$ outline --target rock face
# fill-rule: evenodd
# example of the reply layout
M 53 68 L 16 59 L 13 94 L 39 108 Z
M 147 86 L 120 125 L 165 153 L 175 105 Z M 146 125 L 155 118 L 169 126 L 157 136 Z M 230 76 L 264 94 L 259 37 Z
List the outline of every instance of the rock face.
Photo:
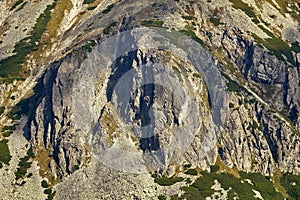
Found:
M 0 95 L 1 105 L 6 107 L 1 117 L 3 124 L 14 124 L 19 119 L 9 118 L 18 102 L 32 89 L 24 116 L 21 120 L 23 133 L 38 158 L 46 156 L 46 167 L 50 172 L 50 177 L 71 184 L 66 178 L 70 175 L 70 180 L 77 180 L 81 176 L 92 176 L 88 171 L 90 162 L 103 170 L 107 176 L 109 169 L 136 174 L 151 173 L 172 176 L 186 163 L 207 171 L 218 159 L 229 167 L 249 172 L 259 172 L 266 175 L 272 175 L 278 171 L 300 174 L 300 119 L 299 115 L 300 81 L 300 60 L 299 5 L 294 1 L 280 7 L 276 1 L 209 1 L 201 2 L 179 1 L 159 1 L 158 2 L 133 1 L 90 1 L 68 1 L 71 7 L 58 0 L 50 13 L 55 13 L 61 21 L 56 28 L 51 21 L 28 55 L 22 58 L 24 74 L 17 78 L 15 72 L 8 73 L 6 77 L 1 77 Z M 14 53 L 18 55 L 23 52 L 12 45 L 22 39 L 23 44 L 29 32 L 27 28 L 22 34 L 16 34 L 12 27 L 15 23 L 16 16 L 22 14 L 29 17 L 23 23 L 35 28 L 33 22 L 39 17 L 21 10 L 7 12 L 10 4 L 0 5 L 0 11 L 11 18 L 11 23 L 2 38 L 0 58 L 7 59 L 0 61 L 1 67 Z M 24 9 L 34 4 L 33 10 L 45 8 L 48 2 L 40 1 L 35 4 L 31 2 L 24 5 Z M 18 35 L 8 45 L 9 33 Z M 10 21 L 1 17 L 0 22 L 3 24 Z M 153 197 L 139 192 L 138 196 Z M 145 180 L 146 185 L 155 184 Z M 83 170 L 76 175 L 78 168 Z M 92 194 L 90 198 L 98 198 Z M 60 193 L 60 198 L 66 198 Z
M 27 124 L 26 134 L 38 153 L 40 147 L 44 148 L 53 155 L 55 166 L 51 166 L 55 174 L 60 176 L 72 173 L 76 166 L 82 165 L 87 157 L 86 148 L 98 156 L 100 161 L 114 168 L 135 172 L 159 171 L 163 172 L 173 165 L 177 166 L 186 163 L 191 163 L 196 166 L 207 168 L 215 162 L 217 154 L 216 143 L 216 130 L 212 114 L 217 115 L 217 112 L 211 113 L 211 107 L 210 103 L 217 104 L 222 98 L 209 102 L 209 92 L 217 97 L 218 88 L 209 91 L 199 73 L 201 73 L 197 68 L 199 64 L 206 64 L 210 68 L 209 73 L 217 69 L 205 59 L 211 59 L 208 53 L 202 53 L 199 62 L 194 66 L 180 58 L 186 53 L 175 47 L 170 51 L 178 51 L 178 57 L 171 56 L 164 51 L 158 49 L 158 43 L 149 48 L 145 45 L 138 49 L 139 43 L 152 42 L 150 38 L 146 40 L 142 34 L 148 33 L 149 37 L 158 33 L 149 29 L 138 29 L 125 32 L 114 38 L 95 47 L 93 51 L 86 55 L 80 55 L 76 52 L 54 64 L 47 70 L 35 88 L 34 105 Z M 221 82 L 221 74 L 215 74 L 215 80 Z M 112 157 L 118 154 L 127 161 Z M 186 38 L 190 45 L 198 44 Z M 136 50 L 130 47 L 136 45 Z M 202 48 L 197 50 L 206 51 Z M 116 40 L 120 42 L 111 42 Z M 119 50 L 115 53 L 115 49 Z

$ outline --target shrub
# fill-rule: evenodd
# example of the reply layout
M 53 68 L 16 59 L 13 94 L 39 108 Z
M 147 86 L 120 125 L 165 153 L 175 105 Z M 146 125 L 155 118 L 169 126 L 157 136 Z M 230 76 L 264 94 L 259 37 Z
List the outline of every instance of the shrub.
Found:
M 296 200 L 300 199 L 300 176 L 289 174 L 284 174 L 281 179 L 280 182 L 283 187 L 285 187 L 286 190 L 288 194 L 291 198 Z
M 211 167 L 210 165 L 210 169 L 211 173 L 213 173 L 217 172 L 220 168 L 220 167 L 216 165 L 212 165 Z
M 211 17 L 210 20 L 210 22 L 214 24 L 216 26 L 220 25 L 220 19 L 219 18 Z
M 164 177 L 159 177 L 161 178 L 156 178 L 155 177 L 154 182 L 162 186 L 169 186 L 174 184 L 178 182 L 180 182 L 184 180 L 182 177 L 170 177 L 172 178 Z
M 51 194 L 52 192 L 52 190 L 48 188 L 49 189 L 45 189 L 44 192 L 44 194 Z
M 107 6 L 105 10 L 102 11 L 103 14 L 106 14 L 110 12 L 114 6 L 114 4 L 110 4 L 112 5 Z
M 4 139 L 0 141 L 0 163 L 3 163 L 8 165 L 11 159 L 10 151 L 9 150 L 7 142 L 8 144 L 8 140 L 6 139 Z
M 43 188 L 48 188 L 49 186 L 46 180 L 42 180 L 41 185 Z
M 196 169 L 189 169 L 183 173 L 186 173 L 184 174 L 193 175 L 198 175 L 198 173 Z
M 0 107 L 0 115 L 3 114 L 3 113 L 5 109 L 5 107 Z
M 167 198 L 163 195 L 159 195 L 158 198 L 160 200 L 166 200 Z

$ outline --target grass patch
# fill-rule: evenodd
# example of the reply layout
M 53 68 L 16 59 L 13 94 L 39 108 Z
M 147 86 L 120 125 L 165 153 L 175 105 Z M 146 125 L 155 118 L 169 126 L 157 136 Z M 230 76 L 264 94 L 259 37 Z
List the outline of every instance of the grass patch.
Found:
M 88 11 L 93 10 L 97 7 L 97 6 L 90 6 L 92 7 L 88 7 L 87 10 L 90 10 Z
M 210 20 L 211 24 L 212 23 L 216 26 L 220 25 L 220 19 L 215 17 L 211 17 Z
M 241 178 L 237 178 L 231 174 L 225 173 L 217 173 L 213 172 L 211 173 L 205 172 L 200 173 L 202 176 L 197 179 L 191 186 L 182 188 L 185 193 L 182 198 L 191 199 L 204 199 L 209 196 L 210 196 L 215 192 L 211 188 L 215 183 L 215 179 L 222 185 L 220 186 L 226 190 L 230 189 L 228 193 L 228 199 L 232 199 L 235 197 L 239 199 L 244 199 L 255 200 L 253 189 L 259 191 L 264 199 L 283 199 L 282 195 L 276 191 L 271 181 L 262 175 L 257 173 L 253 173 L 249 174 L 241 172 L 242 176 Z M 252 185 L 243 179 L 247 179 L 245 178 L 252 180 L 250 181 L 254 184 Z
M 3 164 L 3 163 L 7 165 L 9 165 L 9 163 L 11 159 L 11 157 L 8 145 L 7 142 L 8 144 L 8 140 L 6 139 L 2 139 L 4 140 L 0 140 L 0 162 L 2 166 Z
M 276 170 L 272 178 L 272 179 L 274 183 L 275 188 L 277 188 L 279 192 L 283 195 L 285 199 L 287 199 L 289 195 L 287 194 L 286 190 L 281 184 L 281 182 L 280 182 L 283 175 L 283 173 L 282 173 L 278 170 Z
M 173 66 L 172 67 L 172 68 L 174 72 L 177 76 L 180 81 L 182 81 L 181 73 L 177 67 Z
M 141 22 L 142 27 L 143 26 L 150 27 L 162 27 L 164 23 L 164 22 L 160 20 L 145 20 Z
M 3 133 L 2 134 L 3 137 L 8 137 L 14 132 L 12 131 L 8 130 L 10 131 L 6 131 Z
M 196 169 L 189 169 L 183 173 L 190 175 L 194 175 L 194 176 L 198 175 L 198 173 Z
M 112 27 L 115 27 L 117 24 L 117 22 L 112 22 L 108 27 L 104 28 L 103 32 L 106 36 L 107 35 L 111 32 Z
M 261 175 L 263 174 L 257 173 L 250 173 L 240 172 L 241 177 L 248 179 L 250 179 L 253 184 L 253 189 L 259 191 L 263 198 L 266 199 L 283 199 L 283 195 L 276 191 L 276 190 L 273 184 L 268 177 Z
M 212 165 L 211 167 L 210 165 L 210 169 L 211 173 L 216 173 L 220 168 L 220 167 L 216 165 Z
M 56 0 L 52 5 L 48 5 L 44 13 L 39 16 L 34 27 L 34 30 L 31 36 L 23 39 L 17 44 L 14 47 L 14 51 L 12 51 L 16 54 L 12 56 L 0 61 L 0 76 L 4 78 L 11 78 L 15 79 L 19 77 L 21 73 L 20 72 L 22 68 L 22 64 L 24 61 L 26 56 L 31 52 L 37 50 L 37 47 L 36 42 L 39 42 L 43 34 L 50 19 L 51 10 L 56 6 Z
M 24 2 L 24 0 L 18 0 L 11 8 L 9 11 L 12 11 L 13 10 L 18 6 Z
M 226 87 L 227 85 L 229 91 L 232 92 L 240 92 L 245 89 L 243 86 L 242 86 L 237 82 L 231 79 L 228 75 L 223 72 L 221 72 L 221 75 L 225 77 L 228 81 L 226 84 Z
M 162 195 L 159 195 L 158 198 L 158 200 L 167 200 L 166 196 Z
M 201 75 L 198 73 L 193 73 L 193 77 L 200 78 L 201 78 Z
M 236 81 L 232 80 L 231 80 L 225 84 L 227 85 L 229 91 L 232 92 L 239 92 L 243 89 L 242 88 Z
M 85 44 L 84 48 L 85 47 L 89 53 L 90 52 L 91 52 L 94 46 L 96 46 L 97 43 L 93 40 L 89 41 Z
M 257 24 L 258 22 L 259 24 L 259 21 L 254 12 L 253 8 L 251 7 L 249 7 L 249 5 L 245 3 L 240 0 L 229 0 L 232 4 L 233 2 L 233 6 L 235 9 L 239 9 L 241 10 L 247 15 L 251 18 L 252 18 L 252 21 Z
M 156 183 L 162 186 L 170 186 L 178 182 L 180 182 L 184 180 L 182 177 L 170 177 L 172 178 L 164 177 L 157 177 L 159 178 L 155 178 L 154 181 Z
M 106 14 L 110 12 L 115 5 L 113 4 L 111 4 L 107 6 L 105 10 L 102 11 L 103 14 Z
M 5 107 L 0 107 L 0 115 L 3 114 L 3 113 L 5 109 Z
M 194 16 L 182 16 L 183 19 L 188 20 L 193 20 L 194 18 Z
M 17 12 L 23 9 L 28 2 L 24 2 L 16 11 Z
M 299 200 L 300 198 L 300 176 L 289 174 L 284 174 L 281 178 L 280 182 L 281 184 L 286 190 L 290 198 L 289 199 Z
M 189 162 L 188 164 L 185 164 L 183 165 L 184 169 L 187 169 L 191 167 L 192 166 Z
M 192 27 L 188 26 L 186 26 L 186 30 L 180 30 L 180 32 L 190 37 L 195 41 L 198 42 L 198 43 L 203 45 L 204 43 L 195 33 Z
M 294 66 L 296 66 L 296 64 L 292 53 L 293 49 L 296 50 L 297 50 L 297 48 L 294 43 L 294 47 L 293 48 L 288 45 L 288 43 L 279 38 L 274 37 L 268 38 L 264 40 L 255 34 L 253 32 L 252 35 L 256 41 L 257 42 L 263 45 L 269 50 L 270 54 L 274 55 L 280 60 L 286 63 L 286 60 Z M 284 55 L 286 58 L 286 59 L 282 56 Z
M 90 4 L 95 2 L 97 0 L 84 0 L 83 4 Z
M 292 51 L 296 52 L 294 53 L 299 53 L 300 51 L 300 47 L 298 42 L 293 42 L 292 45 L 291 50 L 292 48 Z
M 27 114 L 29 112 L 30 106 L 30 98 L 27 98 L 22 100 L 12 108 L 10 112 L 9 112 L 7 116 L 11 119 L 14 120 L 19 120 L 23 114 Z

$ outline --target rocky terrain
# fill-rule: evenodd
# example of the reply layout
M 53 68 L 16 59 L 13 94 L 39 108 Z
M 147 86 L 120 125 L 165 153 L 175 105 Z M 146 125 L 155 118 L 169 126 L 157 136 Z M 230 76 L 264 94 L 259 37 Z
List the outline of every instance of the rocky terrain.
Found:
M 7 0 L 0 4 L 0 130 L 0 194 L 2 199 L 203 199 L 300 199 L 300 119 L 299 115 L 300 97 L 300 3 L 295 0 L 210 0 L 204 1 L 170 0 L 159 1 L 61 0 L 47 1 Z

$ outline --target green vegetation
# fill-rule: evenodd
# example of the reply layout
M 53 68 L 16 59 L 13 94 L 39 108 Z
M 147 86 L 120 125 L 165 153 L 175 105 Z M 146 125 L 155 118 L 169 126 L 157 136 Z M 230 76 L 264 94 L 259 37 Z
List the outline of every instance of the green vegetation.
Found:
M 42 180 L 41 185 L 43 188 L 48 188 L 49 186 L 46 180 Z
M 114 6 L 114 4 L 110 4 L 112 5 L 108 5 L 105 10 L 102 11 L 103 14 L 106 14 L 110 12 Z
M 8 137 L 14 132 L 12 131 L 4 131 L 6 132 L 2 133 L 2 136 L 4 137 Z
M 50 19 L 51 11 L 56 5 L 56 0 L 52 5 L 48 5 L 44 13 L 39 16 L 35 25 L 34 30 L 31 36 L 23 39 L 18 43 L 14 46 L 14 51 L 15 55 L 12 56 L 0 61 L 0 76 L 4 78 L 6 78 L 10 81 L 12 81 L 20 78 L 21 80 L 23 79 L 18 76 L 20 75 L 20 71 L 22 68 L 21 64 L 24 62 L 26 56 L 31 52 L 37 50 L 37 47 L 36 42 L 39 42 L 43 34 L 46 29 L 46 26 Z
M 177 67 L 173 66 L 172 67 L 172 68 L 175 73 L 180 81 L 182 81 L 181 73 Z
M 115 27 L 117 24 L 117 22 L 112 22 L 109 26 L 104 29 L 103 32 L 106 36 L 107 35 L 110 33 L 112 27 Z
M 48 194 L 47 199 L 45 200 L 52 200 L 53 199 L 55 195 L 55 191 L 51 192 L 53 193 Z M 45 191 L 44 190 L 44 192 L 45 192 Z M 48 191 L 48 193 L 49 193 L 49 192 Z
M 27 98 L 22 100 L 12 108 L 10 112 L 7 116 L 12 119 L 15 120 L 19 120 L 23 114 L 27 114 L 30 108 L 30 98 Z
M 242 86 L 235 81 L 233 80 L 231 80 L 227 83 L 226 84 L 227 86 L 229 91 L 232 92 L 240 92 L 242 90 Z
M 160 51 L 164 51 L 169 49 L 167 46 L 161 45 L 159 46 L 158 47 L 159 52 Z
M 2 131 L 2 136 L 4 137 L 8 137 L 12 134 L 15 129 L 16 131 L 16 125 L 12 126 L 4 126 L 1 131 Z
M 198 175 L 198 173 L 196 169 L 189 169 L 183 173 L 190 175 L 195 175 L 193 176 Z
M 9 163 L 11 159 L 11 157 L 8 145 L 7 142 L 8 144 L 8 140 L 6 139 L 2 139 L 4 140 L 0 140 L 0 163 L 2 167 L 3 163 L 7 165 L 9 165 Z
M 280 182 L 283 187 L 285 187 L 286 190 L 290 198 L 287 199 L 291 199 L 298 200 L 300 199 L 300 176 L 289 174 L 284 174 L 281 178 Z
M 23 9 L 28 2 L 24 2 L 16 11 L 17 12 Z
M 88 7 L 87 10 L 90 10 L 88 11 L 93 10 L 97 7 L 97 6 L 90 6 L 92 7 Z
M 97 0 L 84 0 L 83 4 L 90 4 L 95 2 Z
M 201 78 L 201 75 L 198 73 L 193 73 L 193 77 Z
M 215 173 L 216 172 L 221 168 L 217 165 L 214 165 L 210 166 L 210 169 L 211 173 Z
M 295 44 L 294 42 L 294 46 L 290 47 L 287 42 L 283 41 L 281 38 L 277 38 L 270 32 L 266 34 L 272 34 L 273 37 L 269 38 L 268 38 L 264 40 L 255 34 L 253 33 L 252 35 L 256 41 L 257 42 L 264 45 L 268 50 L 269 50 L 270 54 L 274 55 L 280 60 L 284 62 L 286 62 L 285 58 L 282 56 L 284 55 L 289 63 L 290 63 L 294 66 L 296 66 L 296 65 L 292 52 L 293 50 L 297 50 L 296 42 Z
M 259 28 L 264 31 L 267 35 L 271 37 L 275 37 L 274 34 L 263 26 L 262 25 L 258 25 Z
M 11 8 L 9 11 L 11 11 L 15 9 L 16 7 L 24 2 L 24 0 L 18 0 Z
M 85 44 L 84 48 L 85 47 L 89 53 L 90 52 L 91 52 L 93 48 L 97 43 L 93 40 L 89 41 Z
M 74 170 L 79 170 L 80 169 L 79 165 L 74 165 Z
M 27 152 L 26 156 L 20 159 L 20 163 L 19 161 L 18 166 L 16 173 L 15 171 L 15 179 L 17 180 L 25 178 L 26 176 L 28 177 L 27 171 L 31 166 L 32 162 L 30 162 L 30 158 L 33 158 L 34 156 L 32 149 L 31 147 Z
M 12 126 L 5 126 L 2 128 L 2 132 L 6 131 L 10 131 L 10 130 L 12 131 L 16 130 L 16 125 Z
M 160 200 L 166 200 L 167 198 L 163 195 L 159 195 L 158 198 Z
M 5 109 L 5 107 L 0 107 L 0 115 L 3 114 L 3 113 Z
M 182 16 L 183 19 L 188 20 L 193 20 L 195 18 L 192 16 Z
M 162 27 L 164 23 L 164 22 L 160 20 L 145 20 L 141 22 L 142 27 L 143 26 L 150 27 Z
M 292 45 L 291 50 L 292 48 L 292 51 L 296 52 L 294 53 L 299 53 L 300 51 L 300 47 L 298 42 L 293 42 Z
M 244 88 L 243 86 L 242 86 L 237 82 L 231 79 L 228 75 L 223 72 L 221 72 L 221 75 L 225 77 L 228 81 L 226 84 L 226 87 L 227 85 L 229 91 L 232 92 L 240 92 L 245 89 Z
M 210 22 L 214 24 L 216 26 L 220 25 L 220 19 L 219 18 L 211 17 L 210 20 Z
M 156 178 L 155 177 L 154 182 L 162 186 L 169 186 L 174 184 L 178 182 L 180 182 L 184 180 L 182 177 L 170 177 L 172 178 L 164 177 L 158 177 L 160 178 Z
M 198 43 L 203 45 L 204 43 L 195 33 L 193 28 L 189 26 L 186 26 L 186 30 L 180 30 L 180 32 L 190 37 L 195 41 L 198 42 Z
M 180 199 L 198 199 L 200 200 L 212 195 L 214 192 L 214 190 L 210 188 L 214 185 L 216 179 L 220 183 L 222 188 L 229 190 L 228 195 L 228 199 L 232 199 L 235 197 L 242 199 L 255 200 L 253 189 L 260 192 L 260 193 L 264 199 L 283 199 L 283 197 L 280 193 L 276 191 L 271 181 L 262 175 L 257 173 L 253 173 L 249 174 L 241 172 L 241 179 L 227 173 L 203 172 L 201 174 L 202 176 L 197 179 L 191 186 L 182 188 L 185 193 Z M 244 180 L 245 179 L 250 179 L 253 185 Z
M 234 108 L 234 105 L 231 101 L 229 104 L 229 108 Z
M 183 165 L 184 169 L 187 169 L 191 167 L 191 164 L 187 163 L 189 164 L 185 164 Z
M 46 180 L 42 180 L 41 184 L 42 188 L 45 188 L 44 193 L 45 194 L 47 194 L 47 199 L 45 200 L 52 200 L 54 198 L 55 194 L 56 193 L 52 191 L 52 189 Z
M 270 178 L 262 175 L 263 174 L 257 173 L 252 173 L 240 172 L 241 177 L 246 179 L 250 179 L 253 184 L 253 189 L 260 192 L 260 193 L 264 199 L 283 199 L 283 196 L 278 192 L 276 190 L 273 184 L 270 180 Z
M 251 18 L 252 18 L 252 21 L 257 24 L 258 22 L 259 24 L 259 21 L 254 12 L 253 8 L 251 7 L 249 7 L 249 5 L 245 3 L 240 0 L 229 0 L 232 4 L 233 2 L 233 6 L 235 9 L 239 9 L 243 11 L 247 15 Z
M 190 178 L 186 178 L 185 182 L 188 184 L 192 183 L 192 180 Z
M 44 190 L 44 194 L 51 194 L 52 193 L 52 189 L 51 189 L 48 188 Z

